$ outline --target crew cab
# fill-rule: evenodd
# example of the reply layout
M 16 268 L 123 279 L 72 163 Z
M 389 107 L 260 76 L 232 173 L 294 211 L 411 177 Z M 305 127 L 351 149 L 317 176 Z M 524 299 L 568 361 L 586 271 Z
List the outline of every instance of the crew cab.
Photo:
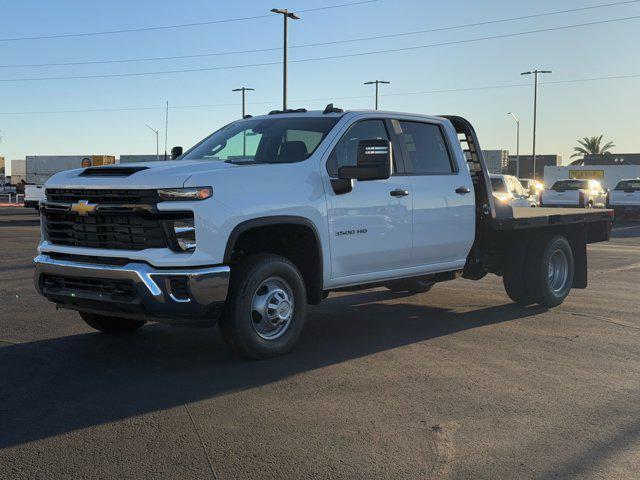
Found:
M 606 193 L 599 181 L 590 179 L 568 179 L 556 181 L 550 188 L 543 191 L 540 200 L 540 205 L 547 207 L 569 207 L 592 208 L 604 208 L 606 201 Z
M 513 207 L 537 207 L 537 202 L 536 197 L 531 195 L 528 190 L 524 188 L 516 177 L 510 175 L 494 174 L 490 174 L 492 192 L 495 200 L 502 203 L 508 204 Z
M 84 168 L 55 174 L 46 184 L 46 200 L 41 204 L 42 238 L 35 261 L 35 285 L 39 292 L 60 307 L 78 311 L 85 322 L 104 333 L 134 332 L 147 321 L 210 326 L 217 324 L 232 352 L 254 359 L 282 355 L 291 349 L 302 332 L 307 304 L 319 304 L 330 292 L 383 286 L 404 294 L 427 292 L 436 283 L 462 277 L 476 281 L 490 273 L 502 276 L 508 297 L 521 304 L 560 305 L 571 289 L 587 287 L 586 244 L 609 240 L 612 218 L 608 210 L 515 208 L 494 202 L 489 176 L 473 126 L 461 117 L 370 111 L 345 112 L 330 105 L 323 111 L 276 111 L 266 115 L 237 120 L 218 130 L 172 161 Z
M 607 208 L 614 209 L 616 218 L 629 217 L 640 217 L 640 178 L 635 179 L 626 179 L 619 182 L 614 189 L 610 190 L 607 195 Z

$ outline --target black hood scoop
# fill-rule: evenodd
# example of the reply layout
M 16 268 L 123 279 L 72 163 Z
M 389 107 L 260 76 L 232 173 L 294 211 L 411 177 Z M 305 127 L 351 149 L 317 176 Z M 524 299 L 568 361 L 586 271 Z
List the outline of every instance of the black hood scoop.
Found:
M 148 167 L 144 166 L 140 166 L 124 167 L 126 166 L 110 167 L 105 166 L 101 167 L 90 167 L 85 169 L 79 176 L 111 177 L 127 177 L 137 172 L 148 169 Z

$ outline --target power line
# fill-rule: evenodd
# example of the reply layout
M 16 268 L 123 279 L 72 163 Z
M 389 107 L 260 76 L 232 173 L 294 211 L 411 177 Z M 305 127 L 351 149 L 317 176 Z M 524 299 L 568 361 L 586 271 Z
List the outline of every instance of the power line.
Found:
M 542 17 L 615 6 L 636 3 L 640 2 L 640 0 L 627 0 L 627 1 L 603 4 L 571 9 L 554 11 L 515 17 L 506 18 L 459 25 L 440 27 L 430 29 L 395 33 L 389 34 L 313 43 L 289 46 L 291 49 L 323 46 L 352 43 L 373 40 L 394 38 L 473 27 Z M 0 65 L 0 68 L 25 68 L 59 66 L 68 66 L 125 63 L 173 60 L 233 55 L 255 53 L 262 53 L 270 51 L 279 51 L 282 47 L 271 47 L 265 48 L 194 54 L 126 59 L 96 60 L 51 63 Z
M 531 87 L 530 83 L 515 83 L 513 84 L 507 84 L 471 87 L 408 92 L 391 93 L 380 96 L 384 97 L 405 96 L 450 93 L 454 93 L 524 87 Z M 120 112 L 133 111 L 160 110 L 164 110 L 166 106 L 159 106 L 155 107 L 140 107 L 106 108 L 66 110 L 33 111 L 11 112 L 0 112 L 0 115 L 21 115 L 44 114 L 89 113 Z M 627 75 L 614 75 L 598 77 L 591 77 L 576 79 L 559 80 L 544 82 L 540 82 L 540 85 L 552 85 L 623 79 L 640 78 L 640 74 L 629 74 Z M 341 100 L 370 99 L 371 95 L 358 95 L 359 96 L 325 97 L 300 99 L 292 100 L 294 102 L 335 101 Z M 181 105 L 171 106 L 172 110 L 181 109 L 207 108 L 224 107 L 236 107 L 238 103 L 220 103 L 216 104 L 207 104 Z M 262 101 L 252 102 L 252 105 L 270 105 L 277 104 L 281 100 L 271 100 L 269 101 Z
M 397 48 L 328 56 L 290 60 L 291 63 L 299 63 L 366 56 L 416 50 L 435 47 L 455 45 L 534 34 L 610 23 L 631 20 L 639 19 L 640 15 L 626 17 L 547 28 L 487 36 L 476 38 Z M 115 73 L 83 75 L 15 78 L 0 78 L 0 82 L 16 82 L 87 79 L 146 76 L 224 70 L 277 65 L 281 65 L 280 61 L 213 67 L 202 67 L 198 68 L 155 71 Z
M 94 36 L 129 33 L 183 28 L 243 21 L 273 17 L 269 14 L 251 16 L 235 18 L 216 20 L 159 26 L 141 27 L 134 28 L 113 30 L 60 34 L 20 37 L 0 38 L 0 42 L 9 42 L 31 40 L 38 40 Z M 379 0 L 364 0 L 360 1 L 301 10 L 298 12 L 311 12 L 367 4 L 376 2 Z

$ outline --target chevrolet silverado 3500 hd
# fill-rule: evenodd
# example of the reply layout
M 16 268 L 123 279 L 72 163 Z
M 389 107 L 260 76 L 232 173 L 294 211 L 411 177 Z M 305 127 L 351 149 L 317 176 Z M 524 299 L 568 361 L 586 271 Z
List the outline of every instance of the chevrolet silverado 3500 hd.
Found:
M 41 204 L 42 238 L 35 261 L 35 286 L 41 294 L 61 307 L 78 311 L 87 324 L 106 333 L 133 332 L 149 320 L 177 324 L 217 325 L 234 353 L 257 359 L 287 353 L 301 334 L 307 304 L 317 304 L 332 291 L 382 286 L 409 293 L 427 292 L 435 283 L 461 277 L 478 280 L 488 273 L 501 274 L 508 297 L 521 304 L 560 305 L 571 289 L 587 287 L 586 244 L 609 240 L 612 218 L 609 210 L 522 208 L 494 204 L 490 181 L 475 132 L 468 121 L 455 116 L 431 116 L 377 111 L 345 112 L 330 105 L 323 111 L 281 111 L 229 123 L 172 161 L 85 168 L 58 173 L 46 183 L 46 200 Z

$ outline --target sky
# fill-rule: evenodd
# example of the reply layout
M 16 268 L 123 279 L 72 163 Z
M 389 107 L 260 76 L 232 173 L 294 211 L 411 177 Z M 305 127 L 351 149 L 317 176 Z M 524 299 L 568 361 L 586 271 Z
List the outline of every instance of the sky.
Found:
M 376 78 L 392 82 L 382 87 L 379 108 L 413 113 L 463 115 L 475 125 L 483 149 L 507 149 L 515 154 L 516 126 L 506 112 L 513 112 L 521 119 L 521 154 L 531 153 L 533 116 L 533 79 L 519 74 L 536 68 L 554 71 L 539 80 L 537 154 L 559 153 L 567 163 L 578 138 L 602 134 L 616 144 L 615 152 L 639 152 L 640 70 L 640 1 L 592 9 L 502 22 L 487 22 L 618 2 L 614 0 L 539 0 L 533 3 L 504 0 L 442 2 L 422 0 L 288 0 L 280 3 L 257 0 L 229 2 L 152 0 L 93 2 L 74 0 L 0 0 L 0 155 L 11 161 L 28 155 L 155 154 L 155 135 L 144 124 L 160 130 L 161 152 L 164 148 L 165 101 L 169 102 L 168 148 L 178 144 L 187 148 L 217 128 L 240 116 L 240 95 L 230 90 L 246 85 L 256 90 L 247 94 L 247 113 L 261 114 L 281 107 L 282 69 L 282 17 L 268 12 L 273 7 L 299 11 L 301 19 L 289 23 L 289 108 L 322 109 L 329 102 L 346 109 L 373 108 L 373 88 L 362 83 Z M 14 38 L 107 31 L 246 18 L 257 18 L 177 28 L 100 35 L 20 40 Z M 223 53 L 270 48 L 274 50 L 154 61 L 77 65 L 27 67 L 23 65 L 133 59 Z M 199 69 L 195 71 L 150 75 L 44 80 L 53 77 L 105 75 Z M 406 35 L 390 35 L 486 22 L 482 25 Z M 554 30 L 554 28 L 636 16 L 626 20 Z M 301 46 L 375 36 L 388 37 L 327 45 Z M 613 79 L 572 82 L 576 80 L 627 76 Z

